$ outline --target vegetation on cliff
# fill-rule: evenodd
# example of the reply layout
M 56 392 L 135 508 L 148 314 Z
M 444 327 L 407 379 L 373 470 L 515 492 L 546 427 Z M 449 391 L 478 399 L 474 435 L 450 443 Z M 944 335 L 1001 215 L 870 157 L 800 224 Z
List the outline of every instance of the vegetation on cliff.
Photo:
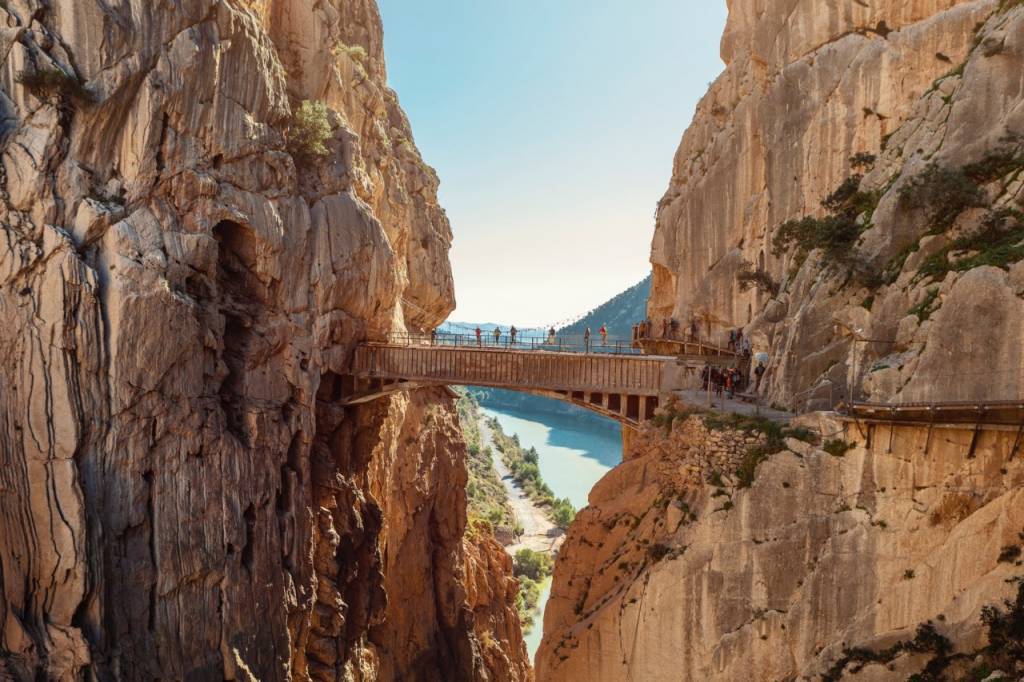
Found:
M 508 436 L 503 431 L 497 419 L 491 418 L 487 424 L 492 430 L 492 436 L 495 446 L 501 454 L 503 463 L 508 467 L 517 483 L 526 493 L 535 504 L 544 509 L 549 517 L 559 528 L 566 529 L 575 517 L 575 510 L 568 498 L 558 498 L 543 480 L 539 468 L 539 457 L 535 447 L 524 451 L 517 435 Z
M 534 620 L 538 607 L 543 584 L 551 575 L 553 570 L 553 560 L 547 553 L 535 551 L 528 548 L 524 548 L 517 551 L 514 557 L 514 574 L 520 583 L 520 587 L 516 602 L 523 628 L 525 632 L 529 632 L 534 624 Z
M 479 426 L 482 416 L 479 405 L 473 396 L 467 392 L 460 391 L 457 407 L 461 427 L 467 446 L 467 467 L 468 473 L 467 496 L 467 515 L 471 523 L 476 520 L 483 520 L 495 527 L 505 527 L 515 533 L 514 519 L 506 490 L 494 469 L 492 449 L 482 444 Z

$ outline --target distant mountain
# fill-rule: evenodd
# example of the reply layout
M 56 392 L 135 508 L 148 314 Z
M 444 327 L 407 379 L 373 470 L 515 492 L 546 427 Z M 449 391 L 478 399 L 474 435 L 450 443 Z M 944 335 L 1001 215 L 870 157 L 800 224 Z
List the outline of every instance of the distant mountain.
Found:
M 620 338 L 631 338 L 632 325 L 646 317 L 647 300 L 651 289 L 652 276 L 648 275 L 645 279 L 592 310 L 577 322 L 559 330 L 560 333 L 571 336 L 582 335 L 588 326 L 595 335 L 602 325 L 606 326 L 610 336 Z

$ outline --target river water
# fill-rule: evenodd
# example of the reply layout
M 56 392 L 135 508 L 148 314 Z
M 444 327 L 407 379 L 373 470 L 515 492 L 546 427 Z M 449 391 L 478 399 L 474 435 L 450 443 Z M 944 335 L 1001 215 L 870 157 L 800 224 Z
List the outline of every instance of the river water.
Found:
M 578 510 L 587 505 L 588 494 L 594 485 L 604 474 L 621 461 L 621 438 L 620 427 L 610 420 L 574 417 L 541 410 L 544 403 L 538 398 L 538 409 L 502 407 L 483 407 L 483 412 L 489 417 L 496 417 L 506 435 L 517 434 L 523 448 L 536 448 L 539 456 L 539 467 L 544 480 L 558 497 L 567 497 Z M 540 612 L 531 631 L 525 638 L 530 656 L 534 656 L 542 637 L 543 609 L 550 594 L 550 580 L 545 583 L 540 599 Z

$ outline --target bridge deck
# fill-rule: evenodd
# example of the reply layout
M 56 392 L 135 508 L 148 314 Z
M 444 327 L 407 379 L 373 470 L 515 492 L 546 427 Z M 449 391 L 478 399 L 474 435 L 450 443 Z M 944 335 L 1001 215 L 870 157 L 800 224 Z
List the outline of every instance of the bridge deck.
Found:
M 465 347 L 381 344 L 363 344 L 357 348 L 353 369 L 357 376 L 368 378 L 485 386 L 525 390 L 534 390 L 618 393 L 642 396 L 658 396 L 662 391 L 662 374 L 666 365 L 677 362 L 674 357 L 593 353 L 561 353 Z

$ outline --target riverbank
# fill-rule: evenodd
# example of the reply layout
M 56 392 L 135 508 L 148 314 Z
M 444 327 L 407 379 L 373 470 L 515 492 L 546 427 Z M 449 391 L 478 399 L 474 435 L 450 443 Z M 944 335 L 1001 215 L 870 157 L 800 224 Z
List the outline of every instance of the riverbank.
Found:
M 495 470 L 506 491 L 507 497 L 517 529 L 521 534 L 513 544 L 506 545 L 506 549 L 513 557 L 517 550 L 524 548 L 554 554 L 562 542 L 564 534 L 549 517 L 546 511 L 532 501 L 524 490 L 516 484 L 512 473 L 500 458 L 493 458 L 492 462 Z M 485 417 L 479 423 L 481 442 L 494 449 L 494 432 Z

